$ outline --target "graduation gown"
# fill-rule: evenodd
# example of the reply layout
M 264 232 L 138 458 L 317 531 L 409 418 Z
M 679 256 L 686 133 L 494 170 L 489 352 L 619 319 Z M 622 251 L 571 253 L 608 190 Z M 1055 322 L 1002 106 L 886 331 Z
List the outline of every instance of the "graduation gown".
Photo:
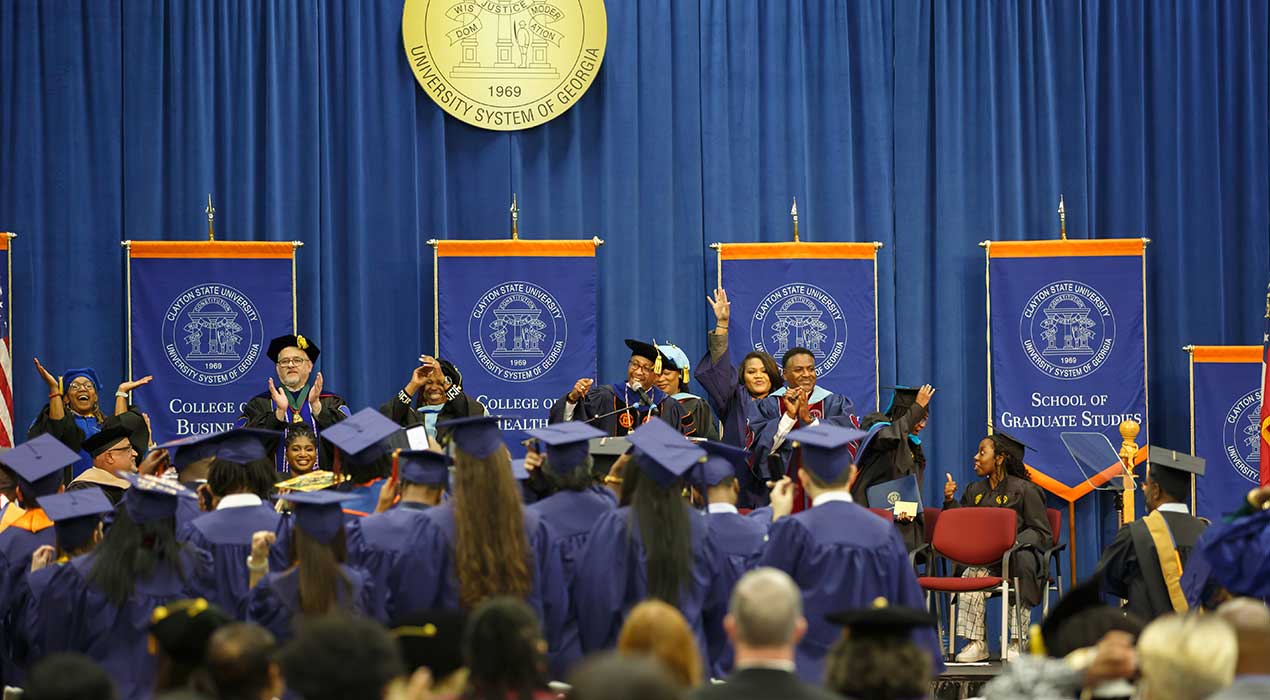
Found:
M 27 671 L 31 665 L 48 654 L 66 650 L 64 630 L 49 629 L 45 623 L 48 613 L 45 609 L 48 598 L 45 594 L 49 581 L 68 560 L 63 560 L 34 572 L 29 572 L 18 584 L 11 598 L 8 616 L 0 621 L 0 629 L 3 629 L 4 655 L 5 666 L 0 671 L 0 675 L 5 685 L 22 686 Z
M 1235 595 L 1254 597 L 1270 603 L 1270 510 L 1251 511 L 1238 514 L 1229 522 L 1213 524 L 1205 530 L 1191 550 L 1183 572 L 1182 585 L 1188 601 L 1193 607 L 1207 603 L 1218 589 L 1223 588 Z
M 41 546 L 55 544 L 55 531 L 52 523 L 41 508 L 34 508 L 26 511 L 0 534 L 0 623 L 10 610 L 11 597 L 21 584 L 30 568 L 32 554 Z
M 622 624 L 631 608 L 648 597 L 645 555 L 641 538 L 631 508 L 623 507 L 606 514 L 595 524 L 591 537 L 581 555 L 573 588 L 574 606 L 577 611 L 580 639 L 584 654 L 615 647 Z M 693 564 L 690 582 L 680 594 L 677 607 L 693 630 L 703 660 L 706 654 L 705 611 L 726 607 L 726 595 L 719 581 L 719 558 L 704 515 L 694 511 L 690 517 Z
M 207 552 L 211 555 L 215 588 L 207 598 L 226 612 L 241 619 L 245 613 L 245 602 L 248 596 L 250 575 L 245 562 L 251 553 L 252 535 L 258 531 L 278 532 L 282 518 L 271 505 L 266 502 L 259 505 L 226 508 L 205 513 L 178 527 L 177 538 Z M 271 555 L 271 565 L 280 569 L 286 567 L 286 561 L 278 552 Z
M 65 407 L 63 419 L 54 420 L 49 417 L 49 408 L 47 403 L 28 429 L 27 440 L 42 434 L 50 434 L 74 451 L 80 453 L 80 459 L 71 466 L 64 481 L 68 482 L 92 467 L 93 460 L 91 455 L 82 449 L 83 442 L 100 431 L 105 425 L 116 422 L 129 429 L 132 434 L 129 439 L 138 455 L 144 455 L 148 448 L 150 436 L 149 429 L 139 409 L 130 405 L 125 413 L 114 416 L 106 416 L 105 422 L 99 422 L 95 416 L 82 416 Z
M 803 591 L 804 615 L 808 622 L 807 632 L 796 651 L 796 664 L 798 676 L 810 683 L 819 683 L 823 678 L 823 659 L 841 634 L 841 628 L 824 620 L 826 614 L 845 609 L 870 607 L 878 597 L 884 597 L 891 604 L 925 610 L 925 596 L 909 563 L 907 551 L 897 530 L 861 506 L 843 501 L 830 501 L 773 522 L 769 532 L 768 543 L 757 565 L 774 567 L 789 574 Z M 932 629 L 914 633 L 914 641 L 931 653 L 933 674 L 937 676 L 944 669 L 938 642 Z
M 757 516 L 726 512 L 705 513 L 708 528 L 719 558 L 719 585 L 729 595 L 737 582 L 744 574 L 756 566 L 768 538 L 770 511 L 761 508 Z M 722 628 L 721 614 L 727 611 L 721 608 L 715 608 L 707 611 L 705 627 L 710 676 L 723 679 L 732 669 L 734 650 Z
M 870 487 L 909 475 L 916 475 L 920 490 L 924 480 L 925 459 L 918 439 L 912 435 L 912 427 L 926 417 L 928 409 L 913 402 L 905 413 L 893 422 L 889 422 L 883 414 L 870 414 L 860 426 L 867 431 L 875 425 L 881 426 L 867 438 L 862 445 L 856 460 L 858 476 L 851 489 L 852 496 L 856 503 L 868 506 L 867 492 Z M 912 551 L 924 544 L 924 521 L 921 513 L 911 522 L 896 522 L 907 548 Z
M 182 553 L 184 579 L 172 563 L 161 561 L 152 575 L 134 580 L 134 592 L 123 605 L 115 605 L 87 579 L 96 555 L 92 553 L 72 559 L 68 565 L 59 568 L 48 582 L 44 593 L 65 605 L 44 605 L 45 618 L 44 629 L 64 630 L 66 651 L 85 654 L 102 667 L 116 683 L 119 700 L 146 700 L 152 696 L 157 666 L 156 658 L 148 650 L 149 626 L 154 609 L 173 600 L 209 596 L 215 584 L 211 576 L 211 557 L 203 551 L 188 546 Z
M 277 572 L 269 573 L 252 588 L 246 602 L 246 620 L 263 626 L 273 634 L 280 645 L 293 638 L 295 633 L 295 624 L 302 616 L 299 597 L 299 567 Z M 340 570 L 350 583 L 349 588 L 337 587 L 339 592 L 337 606 L 346 613 L 371 618 L 384 623 L 383 613 L 377 606 L 377 599 L 371 578 L 365 571 L 341 563 Z
M 944 509 L 960 507 L 1003 507 L 1013 509 L 1017 515 L 1017 528 L 1016 543 L 1032 545 L 1038 549 L 1020 549 L 1010 558 L 1010 575 L 1019 580 L 1020 602 L 1027 607 L 1035 607 L 1040 601 L 1046 584 L 1041 577 L 1041 562 L 1039 550 L 1052 545 L 1052 537 L 1046 512 L 1044 496 L 1039 486 L 1027 480 L 1007 474 L 994 490 L 987 479 L 976 481 L 967 486 L 960 501 L 945 500 Z M 992 575 L 1001 575 L 1000 566 L 990 567 Z
M 1159 555 L 1150 539 L 1146 526 L 1141 520 L 1135 520 L 1121 527 L 1112 543 L 1104 551 L 1097 568 L 1102 574 L 1105 592 L 1127 600 L 1127 609 L 1147 622 L 1174 611 L 1161 570 Z M 1207 522 L 1186 513 L 1163 511 L 1163 515 L 1178 551 L 1183 571 L 1185 571 L 1190 553 L 1207 527 Z M 1134 543 L 1135 538 L 1144 537 L 1150 546 L 1144 554 Z
M 696 395 L 685 392 L 681 392 L 671 396 L 679 402 L 685 414 L 680 426 L 680 432 L 689 437 L 719 441 L 721 437 L 718 422 L 707 401 Z
M 81 473 L 66 487 L 66 491 L 71 491 L 89 488 L 100 488 L 113 505 L 117 506 L 121 500 L 126 489 L 130 487 L 130 483 L 114 474 L 108 471 L 94 467 L 90 468 Z
M 346 402 L 335 393 L 323 392 L 320 396 L 321 412 L 314 418 L 306 401 L 300 400 L 298 409 L 288 409 L 287 416 L 292 423 L 297 419 L 310 424 L 316 434 L 349 416 Z M 239 427 L 259 428 L 280 432 L 286 428 L 287 422 L 279 421 L 275 413 L 276 408 L 269 392 L 265 391 L 253 397 L 246 402 L 237 423 Z M 290 473 L 284 458 L 285 445 L 281 437 L 266 442 L 266 449 L 275 454 L 275 462 L 279 472 Z M 328 443 L 319 439 L 319 466 L 328 470 L 334 459 L 334 447 Z M 292 397 L 307 395 L 310 388 L 307 384 L 298 394 L 287 391 Z
M 563 580 L 562 584 L 567 591 L 572 588 L 578 569 L 580 556 L 590 538 L 592 529 L 602 517 L 616 509 L 617 501 L 612 491 L 601 486 L 593 486 L 583 491 L 561 491 L 536 502 L 526 508 L 538 515 L 548 528 L 560 552 Z M 568 669 L 582 657 L 582 649 L 578 634 L 576 614 L 571 610 L 565 622 L 556 665 L 562 669 Z
M 696 378 L 705 390 L 705 397 L 722 424 L 722 442 L 743 448 L 748 448 L 752 439 L 749 428 L 747 408 L 754 401 L 743 385 L 738 382 L 738 374 L 729 349 L 727 335 L 718 335 L 712 331 L 707 335 L 709 350 L 697 365 Z
M 391 624 L 410 613 L 425 609 L 435 602 L 443 572 L 429 567 L 429 561 L 411 555 L 427 537 L 431 522 L 425 515 L 430 506 L 419 503 L 402 501 L 388 511 L 353 519 L 345 524 L 349 563 L 369 573 L 387 621 Z
M 437 423 L 464 417 L 486 415 L 485 406 L 461 390 L 455 396 L 439 406 L 426 405 L 414 407 L 410 401 L 402 402 L 399 395 L 390 399 L 380 410 L 386 416 L 404 428 L 424 425 L 430 437 L 436 440 L 447 437 L 450 431 L 449 427 L 437 428 Z
M 770 480 L 778 480 L 786 474 L 795 480 L 795 513 L 805 508 L 805 499 L 802 489 L 797 484 L 798 459 L 789 440 L 785 439 L 773 455 L 772 450 L 781 419 L 784 414 L 784 396 L 787 388 L 782 387 L 763 399 L 751 403 L 750 425 L 755 437 L 751 447 L 753 468 L 761 483 Z M 852 402 L 847 398 L 833 393 L 817 385 L 810 398 L 809 412 L 814 420 L 843 427 L 855 427 L 857 423 Z M 769 499 L 765 488 L 763 493 L 757 494 L 762 500 L 756 501 L 755 505 L 766 505 Z M 799 420 L 789 432 L 804 426 Z
M 624 383 L 596 385 L 576 404 L 571 420 L 586 422 L 612 436 L 625 436 L 649 418 L 649 407 L 640 405 L 639 395 Z M 660 418 L 681 432 L 685 417 L 685 411 L 677 401 L 653 386 L 646 390 Z M 549 423 L 564 422 L 568 399 L 567 395 L 553 403 L 549 413 Z M 628 407 L 626 412 L 612 413 Z

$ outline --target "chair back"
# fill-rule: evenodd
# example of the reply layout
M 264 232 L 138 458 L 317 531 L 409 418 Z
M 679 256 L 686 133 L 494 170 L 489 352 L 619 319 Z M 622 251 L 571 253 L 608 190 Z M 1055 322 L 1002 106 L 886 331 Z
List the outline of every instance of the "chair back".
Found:
M 1052 536 L 1052 546 L 1057 546 L 1060 541 L 1060 536 L 1062 519 L 1060 509 L 1047 508 L 1046 513 Z
M 893 512 L 890 510 L 882 508 L 876 508 L 870 507 L 868 510 L 879 517 L 889 522 L 893 522 L 894 518 Z
M 940 515 L 942 512 L 942 508 L 925 507 L 922 512 L 924 522 L 925 538 L 925 542 L 929 543 L 933 541 L 933 534 Z
M 998 564 L 1015 542 L 1017 531 L 1017 514 L 1012 509 L 991 507 L 961 507 L 941 513 L 938 526 L 934 531 L 932 546 L 940 555 L 964 565 L 981 566 Z

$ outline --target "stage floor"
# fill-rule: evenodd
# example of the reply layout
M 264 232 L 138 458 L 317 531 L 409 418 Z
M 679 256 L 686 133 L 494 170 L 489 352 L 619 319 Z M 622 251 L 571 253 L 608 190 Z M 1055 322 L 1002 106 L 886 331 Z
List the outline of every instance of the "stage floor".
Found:
M 955 663 L 946 663 L 947 670 L 932 683 L 932 697 L 941 700 L 961 700 L 978 696 L 983 685 L 1001 672 L 1003 664 L 997 660 L 965 664 Z

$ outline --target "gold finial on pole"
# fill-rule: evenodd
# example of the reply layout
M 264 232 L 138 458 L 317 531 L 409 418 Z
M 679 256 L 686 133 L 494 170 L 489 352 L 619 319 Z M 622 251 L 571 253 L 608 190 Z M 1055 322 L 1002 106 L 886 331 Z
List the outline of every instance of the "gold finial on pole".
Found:
M 213 222 L 215 209 L 212 204 L 212 198 L 210 192 L 208 195 L 208 203 L 205 212 L 207 216 L 208 232 L 208 241 L 210 242 L 215 240 Z
M 1067 240 L 1066 223 L 1065 207 L 1063 195 L 1060 193 L 1060 201 L 1057 212 L 1059 214 L 1060 222 L 1060 232 L 1061 240 Z
M 513 193 L 513 200 L 510 207 L 511 221 L 511 240 L 518 240 L 519 237 L 518 228 L 519 208 L 518 207 L 516 193 Z
M 798 213 L 796 199 L 794 196 L 790 214 L 791 213 L 793 224 L 793 242 L 797 243 L 800 242 L 800 237 L 798 223 Z
M 1123 504 L 1120 515 L 1120 524 L 1122 525 L 1135 519 L 1135 480 L 1133 474 L 1138 448 L 1136 438 L 1141 430 L 1138 422 L 1131 420 L 1124 420 L 1119 427 L 1119 431 L 1122 438 L 1122 443 L 1119 456 L 1126 470 L 1123 476 Z

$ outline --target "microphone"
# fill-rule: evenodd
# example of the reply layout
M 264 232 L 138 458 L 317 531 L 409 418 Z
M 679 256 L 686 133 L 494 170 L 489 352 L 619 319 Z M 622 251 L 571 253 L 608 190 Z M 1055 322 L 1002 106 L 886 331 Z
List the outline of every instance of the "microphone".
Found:
M 640 399 L 640 404 L 646 406 L 651 406 L 653 403 L 648 393 L 642 388 L 642 384 L 637 380 L 629 385 L 638 395 Z

